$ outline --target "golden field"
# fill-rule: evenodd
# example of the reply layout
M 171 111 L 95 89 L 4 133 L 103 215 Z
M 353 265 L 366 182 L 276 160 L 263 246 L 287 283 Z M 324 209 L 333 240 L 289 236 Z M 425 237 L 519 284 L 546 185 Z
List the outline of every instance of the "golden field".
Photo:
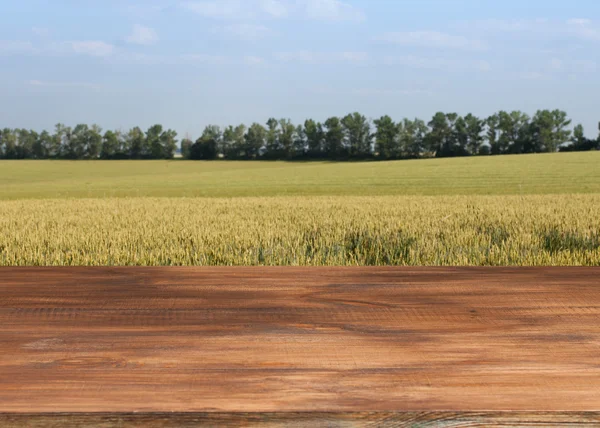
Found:
M 180 265 L 308 265 L 312 266 L 351 265 L 525 265 L 600 265 L 600 194 L 564 194 L 560 195 L 482 196 L 310 196 L 235 198 L 129 198 L 18 200 L 0 202 L 0 265 L 90 266 L 95 265 L 140 265 L 157 266 Z

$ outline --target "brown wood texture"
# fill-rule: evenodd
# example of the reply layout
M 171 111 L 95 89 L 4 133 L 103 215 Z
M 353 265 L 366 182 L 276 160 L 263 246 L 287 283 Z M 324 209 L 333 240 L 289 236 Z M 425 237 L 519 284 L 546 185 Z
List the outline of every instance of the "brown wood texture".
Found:
M 132 426 L 152 425 L 142 418 L 180 417 L 180 425 L 221 420 L 237 426 L 242 419 L 288 425 L 291 418 L 308 426 L 317 418 L 331 418 L 331 425 L 350 426 L 370 421 L 402 426 L 418 420 L 454 426 L 494 423 L 543 425 L 550 418 L 568 424 L 599 424 L 600 403 L 600 268 L 1 268 L 0 277 L 0 424 L 17 426 L 25 420 L 60 424 L 61 414 L 74 413 L 99 426 L 111 418 L 120 418 Z

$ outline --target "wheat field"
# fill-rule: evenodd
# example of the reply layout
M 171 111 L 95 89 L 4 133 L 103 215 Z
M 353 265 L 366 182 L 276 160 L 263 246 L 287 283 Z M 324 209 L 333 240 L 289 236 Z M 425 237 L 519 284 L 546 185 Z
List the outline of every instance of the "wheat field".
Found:
M 0 202 L 0 265 L 89 266 L 95 265 L 196 266 L 267 265 L 321 266 L 392 265 L 471 265 L 475 266 L 600 265 L 600 194 L 581 195 L 472 196 L 279 197 L 237 198 L 146 198 L 18 200 Z

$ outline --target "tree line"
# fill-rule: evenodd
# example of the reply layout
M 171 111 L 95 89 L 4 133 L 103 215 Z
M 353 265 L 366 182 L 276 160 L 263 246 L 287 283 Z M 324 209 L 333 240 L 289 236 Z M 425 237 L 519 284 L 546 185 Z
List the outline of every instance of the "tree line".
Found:
M 501 111 L 485 119 L 470 114 L 463 116 L 453 113 L 436 113 L 430 121 L 404 119 L 397 122 L 387 115 L 371 121 L 358 112 L 342 117 L 331 117 L 322 123 L 309 119 L 297 127 L 288 119 L 269 119 L 265 125 L 255 123 L 248 127 L 241 125 L 223 128 L 210 124 L 196 141 L 186 138 L 181 141 L 181 152 L 184 158 L 196 160 L 231 159 L 301 160 L 306 159 L 339 160 L 381 159 L 385 160 L 433 157 L 514 154 L 568 151 L 600 150 L 600 135 L 595 139 L 586 138 L 582 124 L 570 129 L 571 122 L 566 112 L 559 110 L 540 110 L 532 117 L 520 111 Z M 72 128 L 58 123 L 53 133 L 21 129 L 0 129 L 0 159 L 172 159 L 175 155 L 178 143 L 176 132 L 157 124 L 144 131 L 137 126 L 126 132 L 108 130 L 103 133 L 101 127 L 81 124 Z

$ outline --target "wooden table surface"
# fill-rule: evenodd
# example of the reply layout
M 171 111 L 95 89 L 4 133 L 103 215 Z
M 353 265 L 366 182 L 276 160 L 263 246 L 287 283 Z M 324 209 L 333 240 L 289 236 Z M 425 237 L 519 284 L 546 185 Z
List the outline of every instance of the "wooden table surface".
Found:
M 178 419 L 177 426 L 205 422 L 277 424 L 304 423 L 311 427 L 318 420 L 340 425 L 378 422 L 399 425 L 419 422 L 436 424 L 518 422 L 600 424 L 600 268 L 0 268 L 0 424 L 18 426 L 51 425 L 52 417 L 72 416 L 93 424 L 103 420 L 142 426 Z

